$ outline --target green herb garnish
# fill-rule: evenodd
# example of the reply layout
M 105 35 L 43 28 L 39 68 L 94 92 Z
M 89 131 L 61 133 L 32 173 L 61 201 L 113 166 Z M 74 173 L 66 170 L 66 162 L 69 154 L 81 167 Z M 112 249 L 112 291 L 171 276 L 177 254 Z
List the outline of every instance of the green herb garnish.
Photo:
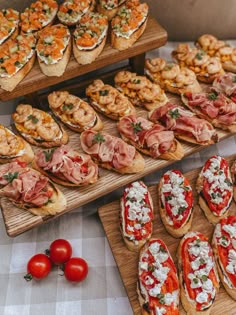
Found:
M 138 84 L 142 81 L 139 79 L 134 79 L 131 81 L 135 84 Z
M 8 173 L 4 175 L 3 174 L 3 178 L 7 180 L 8 183 L 12 183 L 12 181 L 18 177 L 19 172 L 16 172 L 12 173 L 10 172 Z
M 35 124 L 38 123 L 39 119 L 33 115 L 29 115 L 27 118 L 27 119 L 32 121 L 34 125 Z
M 216 93 L 212 92 L 213 93 L 209 93 L 207 97 L 209 100 L 215 100 L 219 97 L 218 96 Z
M 99 131 L 98 133 L 94 135 L 93 140 L 92 142 L 95 143 L 100 143 L 105 142 L 105 140 L 103 136 Z
M 161 304 L 165 304 L 165 298 L 164 294 L 161 294 L 161 293 L 157 295 L 158 300 L 159 298 L 159 303 Z
M 171 118 L 176 119 L 180 117 L 181 116 L 179 112 L 178 108 L 171 110 L 169 110 L 169 115 L 170 113 Z
M 99 90 L 99 95 L 102 96 L 107 96 L 109 94 L 109 90 L 101 90 L 100 92 Z
M 209 278 L 205 275 L 204 275 L 201 277 L 202 281 L 206 282 L 208 279 Z
M 196 278 L 193 278 L 193 282 L 196 284 L 200 281 Z
M 236 83 L 236 75 L 234 76 L 233 77 L 233 83 Z
M 62 111 L 68 110 L 72 110 L 74 106 L 71 102 L 70 104 L 64 104 L 62 108 L 64 110 Z
M 131 123 L 131 125 L 133 128 L 134 133 L 137 133 L 143 130 L 142 125 L 141 127 L 141 122 L 137 123 Z
M 47 151 L 43 151 L 43 153 L 45 156 L 46 162 L 50 161 L 53 154 L 55 150 L 55 148 Z

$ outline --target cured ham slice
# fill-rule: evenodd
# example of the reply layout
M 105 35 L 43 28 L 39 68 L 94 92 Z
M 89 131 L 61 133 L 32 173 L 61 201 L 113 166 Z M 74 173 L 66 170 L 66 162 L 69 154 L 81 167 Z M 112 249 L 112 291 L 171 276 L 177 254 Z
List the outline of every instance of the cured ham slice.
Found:
M 223 75 L 217 77 L 214 81 L 212 85 L 212 90 L 216 91 L 218 94 L 221 93 L 222 93 L 232 100 L 235 104 L 236 102 L 236 74 L 228 72 Z

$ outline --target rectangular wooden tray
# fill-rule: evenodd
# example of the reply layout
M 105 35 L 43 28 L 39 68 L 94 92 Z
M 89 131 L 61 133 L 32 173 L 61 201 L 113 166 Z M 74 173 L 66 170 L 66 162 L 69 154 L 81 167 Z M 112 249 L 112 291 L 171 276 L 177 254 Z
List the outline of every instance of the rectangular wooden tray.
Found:
M 126 247 L 121 235 L 119 224 L 119 210 L 120 212 L 119 200 L 116 200 L 99 208 L 98 212 L 114 257 L 134 313 L 136 315 L 140 315 L 140 308 L 136 291 L 137 279 L 138 253 L 130 252 Z M 179 242 L 179 240 L 172 237 L 165 229 L 162 223 L 157 205 L 158 192 L 157 191 L 157 184 L 149 187 L 150 192 L 154 202 L 154 212 L 155 210 L 153 237 L 162 239 L 166 244 L 169 249 L 175 264 L 176 262 L 176 253 Z M 209 223 L 197 204 L 197 194 L 195 188 L 195 182 L 201 168 L 199 168 L 184 174 L 190 181 L 194 194 L 194 200 L 195 204 L 191 231 L 198 231 L 206 235 L 211 240 L 214 228 L 214 226 Z M 213 315 L 219 315 L 223 314 L 232 315 L 236 315 L 236 302 L 229 296 L 221 285 L 220 290 L 213 305 L 211 313 Z M 236 215 L 236 205 L 234 201 L 230 208 L 230 214 Z M 180 315 L 186 314 L 181 304 L 180 306 Z M 236 159 L 236 155 L 235 155 L 228 158 L 229 162 Z

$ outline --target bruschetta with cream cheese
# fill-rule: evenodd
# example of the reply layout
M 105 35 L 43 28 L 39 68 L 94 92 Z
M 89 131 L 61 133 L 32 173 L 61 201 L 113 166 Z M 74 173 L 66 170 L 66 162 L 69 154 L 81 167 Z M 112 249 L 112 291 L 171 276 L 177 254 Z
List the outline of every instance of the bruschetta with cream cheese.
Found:
M 9 9 L 4 9 L 0 10 L 0 45 L 10 38 L 14 38 L 18 35 L 19 17 L 19 12 L 11 8 L 7 8 Z
M 141 36 L 145 30 L 147 23 L 148 18 L 149 8 L 147 3 L 140 3 L 139 0 L 128 0 L 120 7 L 116 14 L 111 21 L 111 46 L 116 49 L 121 51 L 127 49 L 133 45 Z
M 103 124 L 101 120 L 96 112 L 87 102 L 76 96 L 71 94 L 67 91 L 54 91 L 48 95 L 48 100 L 50 108 L 56 117 L 60 119 L 65 125 L 74 131 L 81 132 L 87 129 L 98 130 L 103 129 Z
M 181 240 L 177 252 L 179 272 L 179 281 L 181 288 L 181 302 L 187 314 L 202 315 L 210 315 L 214 301 L 219 290 L 219 280 L 212 249 L 206 236 L 198 232 L 188 232 Z
M 77 26 L 73 34 L 73 52 L 75 58 L 79 64 L 89 64 L 95 60 L 99 56 L 103 49 L 105 45 L 108 31 L 108 20 L 106 16 L 96 12 L 89 12 L 83 16 L 80 20 L 80 22 Z
M 229 165 L 226 159 L 220 156 L 214 155 L 207 160 L 204 165 L 199 174 L 196 184 L 196 188 L 199 195 L 199 199 L 198 202 L 205 215 L 209 221 L 213 224 L 217 223 L 224 217 L 228 215 L 229 208 L 231 204 L 233 197 L 233 184 L 230 171 Z
M 139 151 L 155 159 L 159 158 L 169 160 L 180 160 L 184 155 L 183 149 L 180 143 L 175 139 L 173 131 L 167 130 L 160 124 L 155 124 L 146 119 L 142 117 L 137 117 L 133 115 L 129 115 L 131 116 L 126 116 L 120 119 L 117 125 L 118 130 L 123 140 L 132 145 Z
M 114 79 L 116 88 L 128 97 L 134 106 L 138 106 L 143 107 L 150 111 L 157 107 L 165 104 L 168 100 L 168 99 L 163 89 L 157 84 L 152 82 L 145 76 L 138 75 L 129 71 L 125 70 L 124 71 L 120 71 L 115 75 Z
M 52 147 L 59 146 L 68 142 L 68 135 L 61 125 L 54 120 L 50 114 L 42 110 L 34 108 L 30 105 L 26 104 L 19 104 L 16 108 L 15 112 L 12 115 L 14 126 L 21 136 L 25 138 L 28 142 L 34 145 L 39 146 L 51 148 Z
M 107 16 L 109 21 L 115 16 L 120 7 L 124 4 L 126 0 L 98 0 L 97 2 L 97 6 L 96 8 L 98 12 L 103 14 Z
M 34 64 L 35 60 L 35 48 L 36 40 L 33 34 L 23 34 L 18 36 L 15 38 L 11 38 L 3 43 L 0 47 L 0 87 L 4 90 L 11 92 L 18 84 L 28 73 L 32 68 Z
M 189 231 L 191 227 L 193 215 L 193 192 L 190 184 L 188 179 L 178 170 L 174 169 L 168 171 L 163 174 L 158 185 L 158 201 L 161 218 L 164 225 L 166 229 L 172 236 L 177 238 L 181 237 Z
M 231 99 L 235 104 L 236 102 L 236 74 L 229 72 L 226 73 L 217 77 L 213 82 L 212 87 L 211 89 L 219 94 L 222 93 L 227 97 Z
M 155 238 L 151 238 L 140 250 L 138 264 L 138 276 L 137 291 L 142 315 L 151 315 L 164 314 L 179 315 L 179 303 L 180 287 L 178 279 L 177 272 L 175 265 L 168 249 L 163 240 Z
M 57 25 L 48 26 L 43 29 L 38 33 L 39 37 L 37 42 L 36 49 L 38 60 L 39 65 L 43 73 L 48 76 L 61 76 L 64 72 L 66 68 L 70 58 L 71 52 L 71 37 L 69 29 L 65 25 L 61 24 L 55 24 Z
M 143 171 L 145 166 L 145 162 L 141 154 L 137 152 L 135 148 L 125 142 L 120 138 L 116 137 L 104 132 L 89 130 L 85 130 L 87 131 L 82 132 L 80 137 L 81 147 L 85 153 L 91 155 L 92 159 L 100 166 L 107 169 L 115 171 L 122 174 L 126 174 L 137 173 Z
M 116 89 L 116 88 L 108 84 L 103 83 L 103 81 L 99 79 L 95 79 L 86 89 L 86 94 L 89 100 L 89 102 L 93 107 L 96 110 L 100 112 L 106 116 L 114 120 L 119 120 L 121 117 L 129 115 L 135 115 L 136 111 L 134 107 L 127 97 Z
M 143 181 L 137 181 L 131 183 L 125 187 L 123 194 L 120 201 L 120 227 L 122 236 L 127 247 L 130 251 L 138 252 L 145 243 L 151 238 L 153 230 L 153 221 L 154 217 L 153 202 L 147 186 L 145 185 Z

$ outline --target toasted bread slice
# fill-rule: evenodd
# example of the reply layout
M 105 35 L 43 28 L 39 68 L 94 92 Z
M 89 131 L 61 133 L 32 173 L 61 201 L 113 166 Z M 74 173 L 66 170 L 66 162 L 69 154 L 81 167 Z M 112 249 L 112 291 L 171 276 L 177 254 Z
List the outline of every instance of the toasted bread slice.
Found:
M 96 7 L 97 11 L 102 14 L 107 16 L 109 21 L 114 17 L 119 9 L 124 3 L 127 0 L 115 0 L 111 1 L 107 0 L 99 0 Z
M 14 39 L 18 35 L 19 27 L 19 12 L 11 8 L 7 8 L 9 9 L 4 9 L 0 10 L 0 22 L 1 28 L 0 41 L 0 45 L 1 45 L 7 40 L 10 38 Z

